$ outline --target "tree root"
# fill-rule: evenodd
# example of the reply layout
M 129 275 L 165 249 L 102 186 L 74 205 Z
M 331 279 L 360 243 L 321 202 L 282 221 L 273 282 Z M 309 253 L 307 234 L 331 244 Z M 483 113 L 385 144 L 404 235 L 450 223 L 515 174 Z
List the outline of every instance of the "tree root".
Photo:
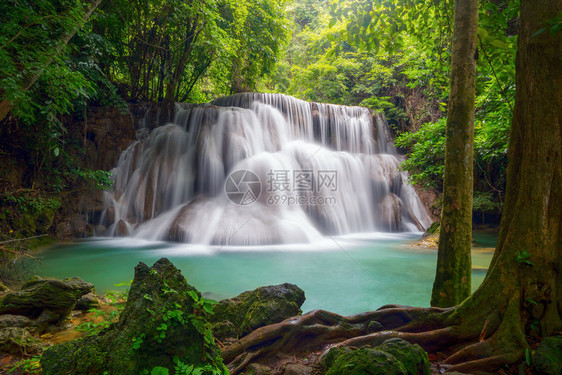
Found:
M 521 358 L 526 343 L 520 339 L 513 341 L 511 347 L 505 347 L 505 330 L 510 329 L 513 339 L 513 328 L 505 323 L 512 319 L 504 320 L 499 325 L 484 319 L 489 312 L 481 311 L 481 324 L 474 324 L 475 318 L 463 323 L 459 316 L 454 316 L 454 309 L 421 308 L 387 305 L 377 310 L 347 317 L 322 310 L 315 310 L 307 314 L 291 318 L 279 323 L 260 328 L 227 347 L 223 350 L 223 359 L 233 375 L 240 373 L 249 364 L 259 359 L 270 358 L 279 353 L 296 353 L 308 351 L 324 352 L 329 348 L 336 346 L 358 347 L 363 346 L 376 346 L 388 339 L 397 337 L 419 345 L 427 351 L 434 352 L 441 351 L 449 355 L 444 364 L 451 366 L 449 370 L 466 371 L 474 371 L 478 369 L 499 367 L 507 363 L 512 363 Z M 508 316 L 515 309 L 509 308 L 505 315 Z

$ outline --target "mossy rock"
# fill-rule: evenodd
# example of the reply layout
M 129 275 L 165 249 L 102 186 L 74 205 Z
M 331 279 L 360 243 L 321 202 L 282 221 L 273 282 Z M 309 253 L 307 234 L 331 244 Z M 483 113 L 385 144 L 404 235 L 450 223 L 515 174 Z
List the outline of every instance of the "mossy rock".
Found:
M 34 277 L 22 286 L 21 290 L 17 291 L 12 291 L 4 295 L 0 300 L 0 314 L 22 315 L 32 319 L 38 318 L 42 316 L 42 320 L 46 323 L 55 323 L 66 318 L 73 309 L 78 299 L 89 292 L 93 291 L 93 284 L 84 281 L 77 277 L 60 280 L 56 279 L 45 279 L 38 277 Z
M 380 350 L 369 348 L 362 348 L 351 350 L 346 350 L 335 348 L 330 350 L 331 358 L 326 362 L 329 367 L 325 375 L 406 375 L 407 372 L 402 363 L 391 354 Z
M 0 329 L 0 352 L 8 353 L 16 355 L 23 355 L 36 354 L 42 350 L 42 344 L 40 340 L 34 337 L 26 330 L 22 328 L 12 327 Z
M 440 230 L 440 222 L 433 222 L 423 235 L 423 238 L 436 234 L 438 234 Z
M 107 371 L 109 374 L 130 375 L 149 373 L 156 367 L 166 368 L 172 373 L 175 366 L 174 357 L 178 358 L 184 363 L 192 364 L 199 368 L 224 369 L 219 351 L 203 318 L 204 314 L 198 303 L 201 297 L 200 293 L 194 288 L 188 285 L 185 279 L 169 260 L 162 258 L 151 267 L 141 263 L 135 269 L 135 276 L 129 293 L 127 302 L 118 322 L 103 330 L 99 334 L 49 348 L 42 356 L 41 363 L 44 375 L 73 374 L 101 374 Z
M 544 338 L 535 352 L 532 358 L 532 366 L 536 374 L 545 375 L 562 375 L 562 336 L 553 336 Z
M 430 375 L 430 365 L 427 353 L 418 344 L 411 344 L 406 341 L 399 338 L 393 338 L 385 341 L 381 345 L 374 348 L 366 347 L 356 349 L 352 349 L 347 347 L 333 348 L 323 357 L 322 362 L 323 367 L 327 369 L 326 374 L 335 375 L 387 374 L 412 375 Z
M 384 341 L 382 345 L 381 345 L 376 348 L 391 354 L 399 360 L 404 366 L 408 375 L 430 375 L 430 364 L 427 353 L 417 344 L 412 344 L 399 338 L 394 338 Z
M 246 291 L 233 298 L 220 301 L 215 307 L 215 313 L 211 319 L 214 334 L 220 339 L 228 337 L 241 337 L 263 326 L 277 323 L 293 316 L 300 315 L 302 312 L 300 308 L 305 300 L 305 296 L 304 291 L 294 284 L 285 283 L 285 284 L 261 287 L 251 291 Z

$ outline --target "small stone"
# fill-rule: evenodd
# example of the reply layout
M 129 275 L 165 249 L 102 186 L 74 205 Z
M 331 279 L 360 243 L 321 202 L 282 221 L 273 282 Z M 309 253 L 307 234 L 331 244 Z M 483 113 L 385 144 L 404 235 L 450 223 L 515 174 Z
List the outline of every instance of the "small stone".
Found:
M 95 309 L 99 308 L 100 304 L 100 302 L 96 295 L 93 293 L 89 293 L 83 296 L 77 301 L 74 309 L 76 310 L 87 311 L 91 309 Z
M 301 364 L 287 364 L 284 370 L 283 375 L 308 375 L 312 374 L 312 368 L 306 366 Z
M 248 365 L 241 374 L 242 375 L 270 375 L 273 373 L 272 372 L 271 368 L 267 367 L 267 366 L 256 363 L 251 363 L 253 364 Z

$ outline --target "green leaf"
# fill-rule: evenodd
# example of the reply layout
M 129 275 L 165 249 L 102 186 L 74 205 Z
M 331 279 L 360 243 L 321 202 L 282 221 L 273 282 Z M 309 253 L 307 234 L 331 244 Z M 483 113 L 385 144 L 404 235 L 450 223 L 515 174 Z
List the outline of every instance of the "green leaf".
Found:
M 189 291 L 188 294 L 193 300 L 197 302 L 198 300 L 199 302 L 199 297 L 196 292 L 192 291 Z
M 531 354 L 529 348 L 526 348 L 525 351 L 525 358 L 527 366 L 531 366 Z
M 152 369 L 150 374 L 153 375 L 169 375 L 169 371 L 167 368 L 159 366 L 157 366 Z
M 478 36 L 483 40 L 481 41 L 486 41 L 486 38 L 487 40 L 489 34 L 487 30 L 479 27 L 478 30 Z
M 494 40 L 493 40 L 489 43 L 493 46 L 502 49 L 508 49 L 507 43 L 506 45 L 503 41 L 496 39 Z

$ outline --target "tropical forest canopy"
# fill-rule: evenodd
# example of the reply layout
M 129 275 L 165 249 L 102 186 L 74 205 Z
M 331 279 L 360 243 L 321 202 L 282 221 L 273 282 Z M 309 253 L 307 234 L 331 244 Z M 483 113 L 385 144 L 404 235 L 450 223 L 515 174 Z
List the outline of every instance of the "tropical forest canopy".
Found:
M 305 100 L 364 106 L 384 113 L 393 131 L 398 146 L 409 158 L 402 164 L 416 184 L 441 190 L 444 164 L 445 122 L 449 91 L 450 49 L 453 19 L 453 1 L 413 1 L 249 0 L 245 1 L 219 0 L 185 1 L 181 0 L 105 1 L 52 0 L 14 1 L 0 3 L 0 85 L 2 121 L 14 121 L 25 130 L 26 138 L 21 147 L 39 174 L 43 169 L 56 177 L 44 180 L 44 190 L 62 190 L 69 179 L 83 178 L 98 185 L 106 183 L 106 175 L 78 168 L 66 151 L 69 146 L 63 121 L 66 115 L 81 120 L 89 106 L 111 106 L 125 109 L 128 102 L 155 101 L 205 102 L 221 96 L 243 91 L 262 91 L 289 94 Z M 500 213 L 505 187 L 506 152 L 515 90 L 515 55 L 518 25 L 519 1 L 483 0 L 480 4 L 478 40 L 475 155 L 475 211 L 483 215 Z

